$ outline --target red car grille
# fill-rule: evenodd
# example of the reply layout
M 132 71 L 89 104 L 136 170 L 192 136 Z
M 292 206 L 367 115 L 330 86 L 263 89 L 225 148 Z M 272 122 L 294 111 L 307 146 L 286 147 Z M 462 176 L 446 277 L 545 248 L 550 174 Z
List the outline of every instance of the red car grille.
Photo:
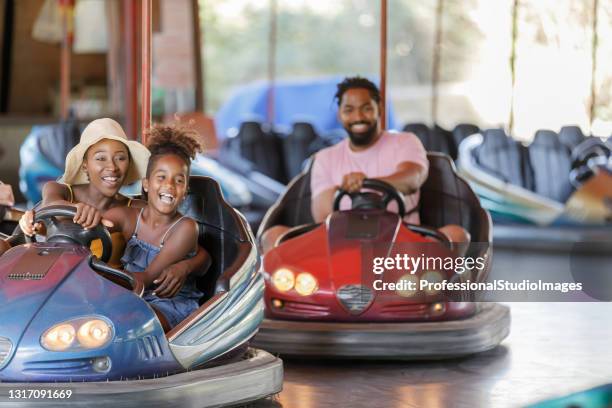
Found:
M 429 315 L 429 311 L 430 305 L 425 303 L 412 304 L 408 303 L 401 303 L 399 304 L 391 304 L 385 305 L 380 308 L 380 314 L 387 317 L 400 317 L 411 318 L 409 317 L 420 318 L 426 317 Z
M 359 285 L 344 285 L 337 291 L 336 296 L 344 308 L 353 315 L 360 314 L 371 304 L 374 296 L 371 290 L 367 287 Z
M 283 307 L 283 311 L 286 312 L 299 315 L 311 317 L 317 317 L 328 316 L 330 313 L 330 308 L 326 306 L 304 303 L 289 301 L 285 302 Z

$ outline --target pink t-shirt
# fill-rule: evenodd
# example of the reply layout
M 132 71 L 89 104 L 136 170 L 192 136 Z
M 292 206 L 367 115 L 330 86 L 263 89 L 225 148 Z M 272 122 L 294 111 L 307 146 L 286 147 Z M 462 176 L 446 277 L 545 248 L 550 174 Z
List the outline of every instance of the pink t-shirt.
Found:
M 311 190 L 313 198 L 326 190 L 340 185 L 344 175 L 353 172 L 362 172 L 371 178 L 385 177 L 397 172 L 397 166 L 403 162 L 414 162 L 428 169 L 429 165 L 424 147 L 418 138 L 412 133 L 398 133 L 384 132 L 376 144 L 364 151 L 355 152 L 350 149 L 348 138 L 333 146 L 323 149 L 316 154 L 311 175 Z M 406 208 L 407 212 L 416 207 L 419 200 L 419 192 L 405 196 Z M 405 221 L 416 224 L 420 223 L 417 210 L 406 216 Z M 341 209 L 350 209 L 350 199 L 346 197 L 341 203 Z M 397 206 L 393 203 L 388 210 L 397 211 Z

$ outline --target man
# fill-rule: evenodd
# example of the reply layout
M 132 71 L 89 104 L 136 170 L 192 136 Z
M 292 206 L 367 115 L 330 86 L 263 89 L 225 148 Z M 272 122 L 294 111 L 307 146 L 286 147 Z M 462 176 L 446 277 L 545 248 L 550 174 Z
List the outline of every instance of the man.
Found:
M 337 87 L 336 97 L 339 106 L 338 117 L 350 137 L 337 144 L 316 153 L 311 175 L 312 214 L 315 222 L 323 222 L 332 211 L 334 193 L 340 188 L 352 193 L 361 190 L 365 178 L 374 178 L 387 182 L 404 194 L 407 214 L 404 220 L 418 225 L 419 219 L 417 208 L 419 200 L 419 189 L 426 179 L 429 165 L 425 150 L 419 139 L 411 133 L 392 133 L 381 130 L 379 121 L 381 109 L 381 98 L 378 88 L 369 80 L 359 77 L 354 77 L 343 80 Z M 461 226 L 449 225 L 439 229 L 453 242 L 469 242 L 469 235 Z M 287 226 L 276 226 L 269 229 L 262 238 L 262 245 L 264 253 L 272 247 L 277 238 L 288 230 Z M 348 199 L 341 204 L 341 209 L 347 209 Z

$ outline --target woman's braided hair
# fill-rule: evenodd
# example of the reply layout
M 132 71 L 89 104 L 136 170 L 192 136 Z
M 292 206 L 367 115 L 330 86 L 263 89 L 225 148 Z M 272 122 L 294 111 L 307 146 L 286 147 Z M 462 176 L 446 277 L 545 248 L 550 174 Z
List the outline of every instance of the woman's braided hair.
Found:
M 146 176 L 148 178 L 150 173 L 159 157 L 165 155 L 172 154 L 177 156 L 184 160 L 189 168 L 191 160 L 195 158 L 196 154 L 203 152 L 203 147 L 199 140 L 199 135 L 195 130 L 177 125 L 165 125 L 159 124 L 153 126 L 146 131 L 147 141 L 147 146 L 151 154 L 147 167 Z

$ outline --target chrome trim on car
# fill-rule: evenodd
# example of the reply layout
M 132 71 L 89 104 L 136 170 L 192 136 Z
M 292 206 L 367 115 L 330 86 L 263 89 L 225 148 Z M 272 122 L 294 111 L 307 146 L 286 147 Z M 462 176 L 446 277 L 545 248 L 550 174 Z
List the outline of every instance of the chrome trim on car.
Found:
M 249 272 L 257 271 L 259 268 L 259 260 L 257 251 L 255 246 L 253 246 L 244 264 L 230 279 L 230 291 L 218 293 L 215 295 L 204 304 L 205 308 L 199 312 L 194 321 L 199 321 L 202 319 L 210 319 L 206 315 L 212 312 L 221 302 L 225 301 L 225 299 L 232 290 L 237 287 L 243 282 L 250 277 Z M 173 341 L 193 326 L 186 326 L 174 333 L 168 339 L 169 343 Z
M 250 274 L 241 274 L 242 279 L 221 299 L 213 304 L 202 318 L 179 334 L 173 337 L 170 343 L 170 347 L 177 361 L 185 368 L 196 366 L 224 354 L 247 341 L 257 330 L 259 325 L 263 319 L 264 311 L 263 293 L 264 289 L 264 279 L 254 266 Z
M 260 261 L 256 245 L 253 244 L 248 256 L 245 262 L 240 268 L 230 279 L 230 291 L 241 282 L 248 273 L 254 269 L 258 271 L 258 264 Z
M 13 346 L 11 341 L 7 338 L 4 337 L 0 337 L 0 369 L 2 369 L 5 364 L 8 363 L 8 357 L 10 356 L 11 352 Z

